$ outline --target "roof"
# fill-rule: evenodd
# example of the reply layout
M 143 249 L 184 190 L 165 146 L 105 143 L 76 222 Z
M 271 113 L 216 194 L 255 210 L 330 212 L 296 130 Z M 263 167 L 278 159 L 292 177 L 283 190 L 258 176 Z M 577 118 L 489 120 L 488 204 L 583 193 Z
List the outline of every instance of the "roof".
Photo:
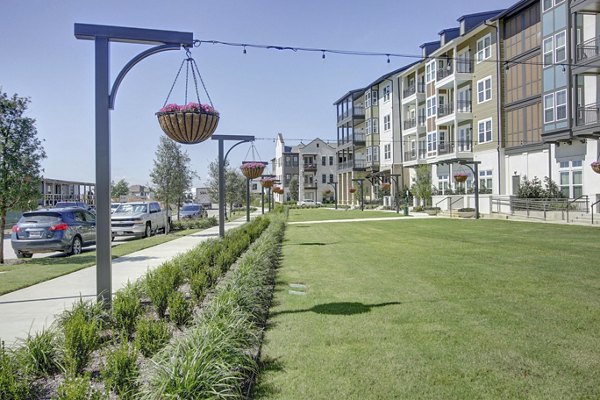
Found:
M 492 18 L 490 19 L 493 21 L 510 16 L 520 11 L 524 8 L 532 5 L 538 3 L 538 1 L 536 0 L 521 0 L 514 4 L 510 7 Z
M 457 19 L 458 23 L 464 24 L 465 31 L 464 29 L 463 35 L 483 24 L 488 20 L 497 16 L 506 10 L 502 9 L 500 10 L 496 10 L 477 13 L 464 15 Z
M 364 88 L 359 88 L 361 89 L 355 89 L 350 91 L 345 94 L 340 98 L 333 103 L 335 105 L 336 105 L 344 100 L 351 95 L 358 94 L 362 93 L 364 90 Z
M 408 69 L 416 64 L 418 64 L 422 60 L 418 60 L 388 73 L 387 73 L 371 83 L 365 87 L 365 89 L 369 87 L 377 84 L 389 78 L 389 77 Z

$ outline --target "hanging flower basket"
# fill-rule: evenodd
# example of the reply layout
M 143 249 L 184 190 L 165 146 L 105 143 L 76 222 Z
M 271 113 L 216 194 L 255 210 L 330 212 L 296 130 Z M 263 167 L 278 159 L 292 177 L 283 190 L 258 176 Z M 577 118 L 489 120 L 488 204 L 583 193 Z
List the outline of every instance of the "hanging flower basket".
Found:
M 282 194 L 284 193 L 284 190 L 280 187 L 275 187 L 272 189 L 273 193 Z
M 468 175 L 464 173 L 455 173 L 453 176 L 456 182 L 460 183 L 466 181 L 468 177 Z
M 262 178 L 260 181 L 262 187 L 267 188 L 268 188 L 272 187 L 274 183 L 274 179 L 270 178 Z
M 593 170 L 595 172 L 599 174 L 600 174 L 600 162 L 596 161 L 591 163 L 591 167 Z
M 356 188 L 352 187 L 350 189 L 349 187 L 349 191 L 350 193 L 354 193 L 356 192 Z
M 255 179 L 261 176 L 266 166 L 266 164 L 259 162 L 243 162 L 240 169 L 244 176 L 249 179 Z
M 210 138 L 218 126 L 219 120 L 219 114 L 213 107 L 209 105 L 190 102 L 185 105 L 169 104 L 159 110 L 156 114 L 161 128 L 169 138 L 179 143 L 186 144 L 194 144 L 202 142 Z
M 384 183 L 381 185 L 381 189 L 385 191 L 386 190 L 390 189 L 391 185 L 390 183 Z

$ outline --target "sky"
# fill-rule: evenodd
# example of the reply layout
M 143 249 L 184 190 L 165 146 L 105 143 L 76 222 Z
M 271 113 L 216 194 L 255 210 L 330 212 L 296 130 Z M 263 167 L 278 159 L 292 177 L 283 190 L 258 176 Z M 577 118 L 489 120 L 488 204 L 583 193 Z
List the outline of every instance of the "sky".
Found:
M 439 30 L 458 26 L 457 19 L 462 15 L 507 8 L 517 0 L 454 0 L 424 0 L 412 2 L 396 0 L 349 1 L 327 0 L 282 1 L 278 0 L 171 0 L 167 1 L 141 0 L 0 0 L 0 90 L 10 95 L 16 93 L 31 100 L 27 116 L 34 118 L 47 155 L 43 165 L 45 178 L 95 182 L 94 46 L 92 41 L 74 38 L 74 23 L 80 23 L 192 32 L 194 39 L 256 44 L 420 55 L 421 43 L 437 40 Z M 247 48 L 247 54 L 240 48 L 205 43 L 191 50 L 213 103 L 221 115 L 216 134 L 255 135 L 254 147 L 245 143 L 232 150 L 227 160 L 234 166 L 244 161 L 271 160 L 275 154 L 275 137 L 281 132 L 287 145 L 306 143 L 317 137 L 336 142 L 336 111 L 333 103 L 349 91 L 366 86 L 379 77 L 412 62 L 414 58 L 395 58 L 356 56 L 310 53 Z M 115 108 L 111 113 L 111 180 L 124 179 L 130 184 L 152 185 L 150 176 L 161 131 L 154 113 L 163 106 L 185 52 L 181 50 L 158 53 L 137 64 L 126 76 L 117 93 Z M 206 185 L 208 164 L 217 159 L 217 141 L 207 141 L 199 144 L 182 146 L 191 158 L 191 168 L 198 174 L 193 187 Z M 150 46 L 137 44 L 111 43 L 111 82 L 129 60 Z M 183 104 L 185 96 L 184 79 L 180 78 L 169 101 Z M 208 100 L 200 87 L 200 100 L 205 104 Z

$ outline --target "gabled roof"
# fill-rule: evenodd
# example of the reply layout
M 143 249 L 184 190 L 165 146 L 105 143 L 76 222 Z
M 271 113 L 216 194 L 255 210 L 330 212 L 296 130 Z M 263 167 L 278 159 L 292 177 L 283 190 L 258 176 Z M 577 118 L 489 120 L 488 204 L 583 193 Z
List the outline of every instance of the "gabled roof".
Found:
M 360 89 L 358 89 L 352 90 L 343 95 L 343 96 L 334 102 L 333 105 L 337 105 L 348 97 L 352 95 L 354 100 L 354 95 L 360 95 L 365 90 L 362 88 Z
M 467 33 L 483 23 L 487 20 L 491 19 L 504 12 L 503 8 L 502 10 L 498 10 L 482 12 L 478 13 L 464 15 L 457 19 L 458 22 L 462 24 L 464 23 L 465 31 L 464 29 L 463 35 Z
M 427 42 L 420 45 L 420 48 L 424 50 L 424 55 L 427 56 L 436 50 L 440 48 L 440 41 L 434 41 L 430 42 Z
M 421 60 L 412 63 L 399 68 L 384 75 L 380 77 L 376 80 L 374 81 L 370 84 L 366 86 L 364 90 L 381 82 L 398 73 L 402 72 L 419 63 Z
M 539 2 L 537 1 L 539 0 L 521 0 L 516 3 L 507 9 L 490 19 L 493 21 L 513 15 L 522 10 L 522 9 L 532 5 Z

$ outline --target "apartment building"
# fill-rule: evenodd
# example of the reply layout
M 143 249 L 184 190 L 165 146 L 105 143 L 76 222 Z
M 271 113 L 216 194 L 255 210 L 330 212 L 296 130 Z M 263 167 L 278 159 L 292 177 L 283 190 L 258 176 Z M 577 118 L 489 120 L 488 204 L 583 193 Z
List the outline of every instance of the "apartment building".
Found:
M 284 189 L 284 193 L 280 195 L 275 193 L 275 201 L 280 202 L 287 201 L 291 199 L 289 191 L 289 186 L 294 178 L 299 179 L 299 153 L 290 146 L 286 146 L 282 134 L 278 133 L 276 140 L 275 157 L 273 160 L 273 174 L 275 175 L 275 179 L 279 181 L 278 185 Z
M 298 153 L 300 161 L 298 185 L 299 200 L 311 200 L 317 202 L 322 202 L 326 192 L 334 192 L 335 188 L 331 183 L 336 181 L 337 170 L 336 153 L 336 146 L 330 144 L 318 138 L 316 138 L 309 143 L 296 146 L 294 148 Z

